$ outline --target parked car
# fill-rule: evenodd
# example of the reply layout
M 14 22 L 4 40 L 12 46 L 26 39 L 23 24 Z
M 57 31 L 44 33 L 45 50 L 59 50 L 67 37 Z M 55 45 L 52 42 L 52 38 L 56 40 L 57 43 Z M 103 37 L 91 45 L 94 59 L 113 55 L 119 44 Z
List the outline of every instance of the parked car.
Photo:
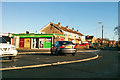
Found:
M 118 47 L 119 52 L 120 50 L 120 42 L 119 40 Z
M 73 54 L 71 55 L 75 56 L 77 49 L 76 50 L 77 45 L 74 44 L 70 41 L 58 41 L 55 43 L 56 44 L 52 46 L 51 50 L 51 54 L 59 55 L 60 54 Z
M 9 60 L 14 60 L 14 58 L 17 54 L 17 51 L 14 45 L 8 44 L 1 36 L 0 39 L 0 57 L 9 57 Z

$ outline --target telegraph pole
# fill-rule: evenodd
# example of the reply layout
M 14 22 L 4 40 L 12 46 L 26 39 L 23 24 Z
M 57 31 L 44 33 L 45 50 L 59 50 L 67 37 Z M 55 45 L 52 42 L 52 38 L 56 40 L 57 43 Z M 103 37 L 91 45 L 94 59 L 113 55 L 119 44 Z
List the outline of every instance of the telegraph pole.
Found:
M 103 44 L 103 24 L 102 26 L 102 46 Z

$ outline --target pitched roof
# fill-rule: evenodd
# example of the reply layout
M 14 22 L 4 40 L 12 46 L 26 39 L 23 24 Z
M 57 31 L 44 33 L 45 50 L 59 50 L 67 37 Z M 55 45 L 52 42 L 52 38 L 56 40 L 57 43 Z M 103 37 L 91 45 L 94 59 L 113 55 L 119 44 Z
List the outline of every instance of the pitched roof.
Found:
M 62 32 L 62 30 L 58 27 L 52 24 L 49 24 L 54 27 Z
M 53 27 L 58 27 L 58 29 L 68 32 L 77 34 L 81 36 L 85 36 L 79 32 L 75 31 L 76 30 L 72 31 L 74 30 L 61 26 L 60 28 L 57 24 L 51 22 L 49 23 L 55 26 Z

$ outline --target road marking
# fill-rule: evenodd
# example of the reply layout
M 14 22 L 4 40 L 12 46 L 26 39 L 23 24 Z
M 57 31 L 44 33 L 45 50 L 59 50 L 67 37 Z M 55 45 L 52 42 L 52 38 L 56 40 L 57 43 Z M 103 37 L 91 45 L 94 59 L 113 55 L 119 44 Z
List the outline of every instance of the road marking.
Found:
M 70 61 L 59 62 L 47 64 L 45 64 L 33 65 L 27 66 L 17 67 L 13 66 L 15 67 L 4 68 L 0 68 L 0 70 L 10 70 L 19 69 L 32 68 L 42 67 L 49 66 L 58 65 L 65 64 L 74 63 L 78 62 L 87 61 L 99 58 L 99 55 L 97 55 L 94 57 L 80 60 Z

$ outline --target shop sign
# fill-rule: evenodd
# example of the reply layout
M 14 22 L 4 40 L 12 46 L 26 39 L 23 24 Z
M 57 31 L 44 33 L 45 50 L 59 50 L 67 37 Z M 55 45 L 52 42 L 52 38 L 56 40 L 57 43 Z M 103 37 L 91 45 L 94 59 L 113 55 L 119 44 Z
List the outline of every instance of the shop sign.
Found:
M 46 41 L 47 42 L 51 42 L 51 38 L 47 38 Z

